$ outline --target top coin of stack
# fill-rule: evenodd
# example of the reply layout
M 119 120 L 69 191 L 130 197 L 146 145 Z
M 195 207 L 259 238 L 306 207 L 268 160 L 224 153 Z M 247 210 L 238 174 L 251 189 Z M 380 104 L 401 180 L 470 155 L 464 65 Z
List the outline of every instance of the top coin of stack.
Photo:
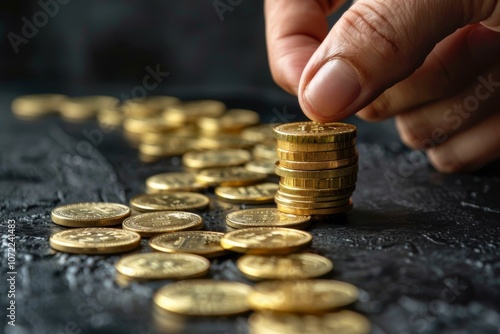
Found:
M 328 123 L 322 124 L 311 122 L 297 122 L 278 125 L 274 127 L 274 134 L 277 141 L 277 152 L 279 160 L 276 164 L 275 170 L 277 175 L 281 177 L 279 190 L 275 198 L 279 210 L 286 213 L 317 216 L 330 215 L 345 213 L 353 207 L 350 197 L 355 188 L 358 168 L 358 155 L 355 147 L 356 129 L 354 125 L 343 123 Z

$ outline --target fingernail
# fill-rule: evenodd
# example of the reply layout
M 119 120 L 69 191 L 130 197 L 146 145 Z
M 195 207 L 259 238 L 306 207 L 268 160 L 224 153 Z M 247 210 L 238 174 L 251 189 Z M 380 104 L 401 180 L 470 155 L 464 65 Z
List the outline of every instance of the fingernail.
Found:
M 345 62 L 339 59 L 334 59 L 324 64 L 315 75 L 305 90 L 304 97 L 313 109 L 312 112 L 320 116 L 328 118 L 335 118 L 335 116 L 340 114 L 354 102 L 360 94 L 361 86 L 357 75 L 351 66 Z

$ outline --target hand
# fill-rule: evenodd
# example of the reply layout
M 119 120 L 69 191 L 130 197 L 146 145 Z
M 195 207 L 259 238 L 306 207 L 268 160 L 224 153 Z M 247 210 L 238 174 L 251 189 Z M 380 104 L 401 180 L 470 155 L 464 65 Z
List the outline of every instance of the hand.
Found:
M 271 71 L 275 81 L 288 92 L 298 95 L 303 112 L 314 121 L 329 122 L 343 119 L 357 112 L 359 117 L 368 120 L 382 120 L 395 115 L 397 128 L 404 143 L 413 148 L 426 150 L 432 164 L 440 171 L 449 172 L 476 169 L 500 157 L 500 32 L 500 0 L 359 0 L 347 11 L 329 32 L 326 17 L 343 3 L 339 0 L 265 0 L 267 44 Z

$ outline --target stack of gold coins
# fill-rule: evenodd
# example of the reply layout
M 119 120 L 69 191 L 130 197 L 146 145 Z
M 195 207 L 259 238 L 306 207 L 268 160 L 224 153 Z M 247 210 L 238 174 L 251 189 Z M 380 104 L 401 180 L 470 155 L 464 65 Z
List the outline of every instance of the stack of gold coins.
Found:
M 274 134 L 277 141 L 277 149 L 278 161 L 275 168 L 275 172 L 280 178 L 280 186 L 275 198 L 279 211 L 292 214 L 305 215 L 310 215 L 316 218 L 346 213 L 352 208 L 352 201 L 350 197 L 355 189 L 358 167 L 358 156 L 355 145 L 356 127 L 350 124 L 340 123 L 328 123 L 322 124 L 311 122 L 298 122 L 278 125 L 274 127 Z

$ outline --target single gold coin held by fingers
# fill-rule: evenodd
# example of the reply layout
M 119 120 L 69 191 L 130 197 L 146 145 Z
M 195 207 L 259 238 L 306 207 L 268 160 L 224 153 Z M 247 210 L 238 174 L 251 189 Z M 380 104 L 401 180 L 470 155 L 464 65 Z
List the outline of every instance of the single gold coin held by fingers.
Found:
M 253 310 L 284 312 L 313 314 L 330 311 L 350 304 L 356 301 L 359 293 L 356 287 L 348 283 L 338 281 L 314 279 L 314 280 L 271 281 L 259 283 L 256 285 L 248 297 L 248 301 Z
M 170 253 L 188 253 L 195 254 L 207 257 L 214 257 L 223 255 L 227 253 L 225 249 L 221 246 L 220 241 L 224 235 L 223 233 L 208 231 L 183 231 L 181 232 L 177 232 L 162 234 L 151 239 L 149 243 L 151 248 L 158 251 Z
M 310 253 L 298 253 L 289 255 L 277 256 L 251 255 L 245 255 L 238 259 L 237 264 L 239 270 L 249 278 L 253 280 L 272 279 L 280 280 L 291 279 L 307 279 L 322 276 L 329 272 L 333 269 L 333 265 L 330 260 L 322 256 Z
M 333 334 L 337 333 L 342 334 L 369 334 L 371 330 L 370 321 L 363 316 L 354 312 L 346 310 L 316 315 L 307 315 L 284 313 L 268 312 L 256 313 L 249 317 L 249 321 L 250 333 L 255 334 Z
M 130 217 L 124 220 L 123 224 L 123 228 L 127 230 L 133 231 L 139 234 L 143 237 L 151 237 L 159 234 L 187 230 L 200 230 L 203 226 L 202 217 L 194 213 L 179 211 L 162 211 L 158 212 L 144 213 Z
M 202 276 L 208 272 L 210 266 L 210 262 L 206 258 L 191 254 L 178 254 L 156 253 L 142 253 L 126 256 L 120 259 L 115 265 L 117 272 L 131 279 L 142 280 L 167 279 L 182 279 Z
M 264 183 L 260 184 L 247 186 L 237 187 L 220 186 L 215 189 L 215 193 L 219 198 L 230 202 L 237 203 L 255 204 L 264 203 L 272 203 L 277 192 L 279 187 L 277 183 Z
M 209 205 L 210 199 L 206 196 L 201 194 L 189 192 L 170 192 L 172 193 L 149 194 L 143 194 L 133 197 L 130 201 L 130 205 L 132 209 L 142 212 L 161 211 L 197 210 L 205 209 Z
M 233 231 L 225 234 L 221 241 L 221 245 L 226 249 L 238 252 L 250 254 L 288 254 L 306 247 L 310 245 L 312 241 L 312 235 L 306 232 L 288 228 L 255 227 L 257 228 L 250 228 Z
M 169 284 L 163 287 L 155 294 L 153 299 L 156 306 L 163 310 L 178 314 L 190 316 L 228 316 L 246 313 L 249 309 L 246 298 L 252 287 L 245 284 L 237 282 L 208 280 L 203 280 L 197 279 Z
M 304 229 L 310 225 L 310 216 L 304 215 L 303 216 L 283 213 L 274 208 L 252 208 L 228 213 L 226 216 L 226 224 L 234 228 L 243 229 L 241 228 L 262 227 L 284 227 L 300 229 Z
M 69 227 L 99 227 L 110 226 L 119 224 L 132 213 L 129 207 L 121 204 L 105 202 L 84 202 L 59 206 L 53 209 L 51 213 L 51 219 L 56 224 Z
M 141 238 L 140 235 L 135 232 L 112 228 L 76 228 L 55 233 L 50 238 L 50 247 L 56 250 L 69 253 L 80 254 L 108 254 L 119 253 L 129 251 L 139 247 Z

